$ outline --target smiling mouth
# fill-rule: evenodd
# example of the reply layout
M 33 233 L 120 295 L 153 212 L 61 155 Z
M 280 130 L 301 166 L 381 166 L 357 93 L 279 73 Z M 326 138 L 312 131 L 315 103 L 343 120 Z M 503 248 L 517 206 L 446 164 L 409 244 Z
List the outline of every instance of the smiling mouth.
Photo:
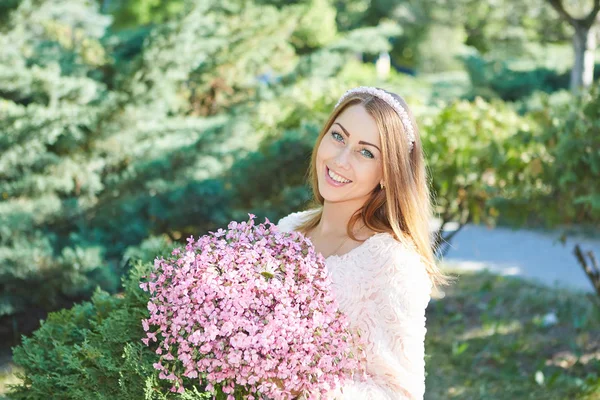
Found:
M 326 174 L 329 179 L 338 184 L 345 184 L 350 183 L 353 181 L 346 179 L 338 174 L 337 174 L 328 168 L 330 167 L 326 167 Z

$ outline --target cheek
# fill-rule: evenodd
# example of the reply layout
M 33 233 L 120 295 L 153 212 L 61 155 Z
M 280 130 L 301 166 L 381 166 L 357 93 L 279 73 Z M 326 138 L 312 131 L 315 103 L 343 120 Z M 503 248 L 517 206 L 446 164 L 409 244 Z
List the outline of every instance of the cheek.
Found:
M 326 135 L 321 142 L 317 151 L 317 158 L 320 160 L 324 160 L 329 158 L 333 156 L 335 152 L 335 150 L 333 144 L 329 142 L 327 137 Z
M 366 185 L 371 186 L 378 184 L 380 180 L 382 175 L 381 168 L 379 165 L 374 165 L 374 163 L 369 163 L 365 162 L 362 168 L 357 168 L 357 173 L 359 174 L 361 181 L 365 183 Z

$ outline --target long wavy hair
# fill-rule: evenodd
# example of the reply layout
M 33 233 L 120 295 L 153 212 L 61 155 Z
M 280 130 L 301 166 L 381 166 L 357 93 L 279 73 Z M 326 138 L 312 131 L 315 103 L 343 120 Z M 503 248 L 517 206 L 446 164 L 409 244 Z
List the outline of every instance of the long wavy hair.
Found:
M 316 165 L 317 152 L 323 138 L 340 113 L 350 106 L 361 104 L 376 122 L 380 134 L 383 170 L 384 190 L 378 185 L 361 208 L 354 213 L 347 226 L 347 235 L 357 242 L 353 232 L 354 225 L 361 220 L 366 227 L 375 232 L 388 232 L 398 241 L 408 240 L 412 241 L 425 264 L 428 273 L 434 287 L 450 284 L 451 279 L 438 268 L 432 246 L 432 239 L 429 225 L 432 215 L 433 203 L 428 184 L 426 166 L 421 142 L 415 118 L 403 98 L 393 93 L 388 92 L 405 108 L 413 125 L 416 138 L 410 154 L 406 134 L 398 114 L 384 101 L 375 96 L 365 93 L 356 93 L 350 96 L 335 108 L 320 133 L 313 148 L 308 177 L 313 193 L 311 208 L 315 210 L 306 221 L 295 229 L 306 234 L 318 225 L 321 218 L 324 199 L 319 192 Z

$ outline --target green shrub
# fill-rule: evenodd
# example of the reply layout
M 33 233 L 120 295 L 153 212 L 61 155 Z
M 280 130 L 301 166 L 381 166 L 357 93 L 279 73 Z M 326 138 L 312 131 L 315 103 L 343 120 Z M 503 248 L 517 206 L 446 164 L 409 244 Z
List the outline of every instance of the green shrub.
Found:
M 319 131 L 319 127 L 312 123 L 297 130 L 285 131 L 281 137 L 271 137 L 264 140 L 257 150 L 238 160 L 229 171 L 226 178 L 235 189 L 235 208 L 261 216 L 266 216 L 273 219 L 302 208 L 309 199 L 311 194 L 306 183 L 312 148 Z
M 547 142 L 555 158 L 551 172 L 557 187 L 562 195 L 562 202 L 571 205 L 566 216 L 571 222 L 600 222 L 600 86 L 596 85 L 590 92 L 585 94 L 579 101 L 568 106 L 563 118 L 552 118 L 552 126 L 548 129 Z
M 501 59 L 486 59 L 477 55 L 469 55 L 462 58 L 465 66 L 470 76 L 473 89 L 473 95 L 478 95 L 485 98 L 498 97 L 506 101 L 513 101 L 521 99 L 537 91 L 551 92 L 569 87 L 569 72 L 559 73 L 549 68 L 538 66 L 532 63 L 530 69 L 517 69 L 511 66 L 509 62 Z
M 462 101 L 455 101 L 447 105 L 434 115 L 423 117 L 421 129 L 424 151 L 432 179 L 432 188 L 436 197 L 436 211 L 444 221 L 456 221 L 461 223 L 476 222 L 494 223 L 499 211 L 489 204 L 492 199 L 503 196 L 508 178 L 512 172 L 507 166 L 518 167 L 523 163 L 519 157 L 524 145 L 514 138 L 522 131 L 528 132 L 533 126 L 528 119 L 519 115 L 508 105 L 498 100 L 490 103 L 478 97 L 474 102 Z
M 12 1 L 0 6 L 2 29 L 0 37 L 0 297 L 0 342 L 6 332 L 28 332 L 39 320 L 34 311 L 43 314 L 89 298 L 97 286 L 109 292 L 117 291 L 122 272 L 117 266 L 126 249 L 153 235 L 181 236 L 200 233 L 230 221 L 230 192 L 216 179 L 230 164 L 225 152 L 234 153 L 245 147 L 248 136 L 239 137 L 223 126 L 236 119 L 229 112 L 231 106 L 255 101 L 259 74 L 272 69 L 276 73 L 290 70 L 297 61 L 290 43 L 290 12 L 249 2 L 217 1 L 188 2 L 180 18 L 172 19 L 175 1 L 158 5 L 142 0 L 114 9 L 100 9 L 102 1 L 73 0 L 44 2 Z M 127 17 L 125 22 L 157 22 L 152 25 L 116 33 L 107 12 Z
M 520 106 L 528 110 L 528 119 L 532 124 L 531 129 L 521 130 L 508 142 L 504 143 L 504 149 L 514 148 L 512 161 L 501 165 L 501 173 L 506 181 L 502 197 L 495 198 L 489 204 L 500 211 L 503 222 L 519 226 L 526 225 L 548 228 L 558 225 L 586 224 L 597 226 L 600 221 L 600 131 L 600 91 L 597 85 L 579 98 L 565 92 L 550 95 L 539 94 Z
M 551 186 L 551 191 L 544 204 L 543 213 L 548 223 L 571 224 L 588 223 L 596 226 L 600 221 L 600 154 L 600 85 L 595 85 L 591 90 L 580 97 L 573 97 L 571 102 L 554 107 L 547 102 L 543 108 L 532 113 L 538 120 L 543 130 L 540 138 L 544 147 L 550 155 L 541 166 L 543 177 Z
M 479 96 L 489 99 L 498 97 L 506 101 L 516 101 L 527 97 L 538 91 L 549 93 L 568 88 L 570 81 L 570 70 L 559 71 L 552 66 L 547 66 L 540 60 L 513 60 L 497 57 L 483 57 L 476 53 L 459 57 L 461 58 L 470 77 L 472 86 L 472 97 Z M 597 64 L 594 71 L 595 79 L 600 78 L 600 64 Z
M 169 393 L 169 385 L 165 385 L 152 365 L 159 357 L 139 340 L 145 336 L 140 320 L 149 316 L 146 307 L 149 296 L 138 287 L 140 278 L 151 270 L 153 264 L 138 262 L 124 282 L 125 291 L 121 295 L 112 296 L 98 289 L 91 300 L 67 309 L 51 313 L 38 330 L 30 337 L 23 338 L 22 344 L 13 349 L 15 363 L 23 368 L 22 383 L 11 388 L 9 395 L 11 399 L 43 399 L 53 394 L 54 398 L 69 399 L 133 399 L 193 399 L 208 398 L 197 388 L 182 395 Z

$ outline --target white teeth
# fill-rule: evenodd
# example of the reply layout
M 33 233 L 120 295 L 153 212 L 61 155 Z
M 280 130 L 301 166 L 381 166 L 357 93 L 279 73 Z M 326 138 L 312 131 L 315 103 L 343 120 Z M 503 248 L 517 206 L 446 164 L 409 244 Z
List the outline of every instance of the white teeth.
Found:
M 336 174 L 332 171 L 333 170 L 328 169 L 329 175 L 332 179 L 340 183 L 348 183 L 352 181 L 348 180 L 347 180 Z

